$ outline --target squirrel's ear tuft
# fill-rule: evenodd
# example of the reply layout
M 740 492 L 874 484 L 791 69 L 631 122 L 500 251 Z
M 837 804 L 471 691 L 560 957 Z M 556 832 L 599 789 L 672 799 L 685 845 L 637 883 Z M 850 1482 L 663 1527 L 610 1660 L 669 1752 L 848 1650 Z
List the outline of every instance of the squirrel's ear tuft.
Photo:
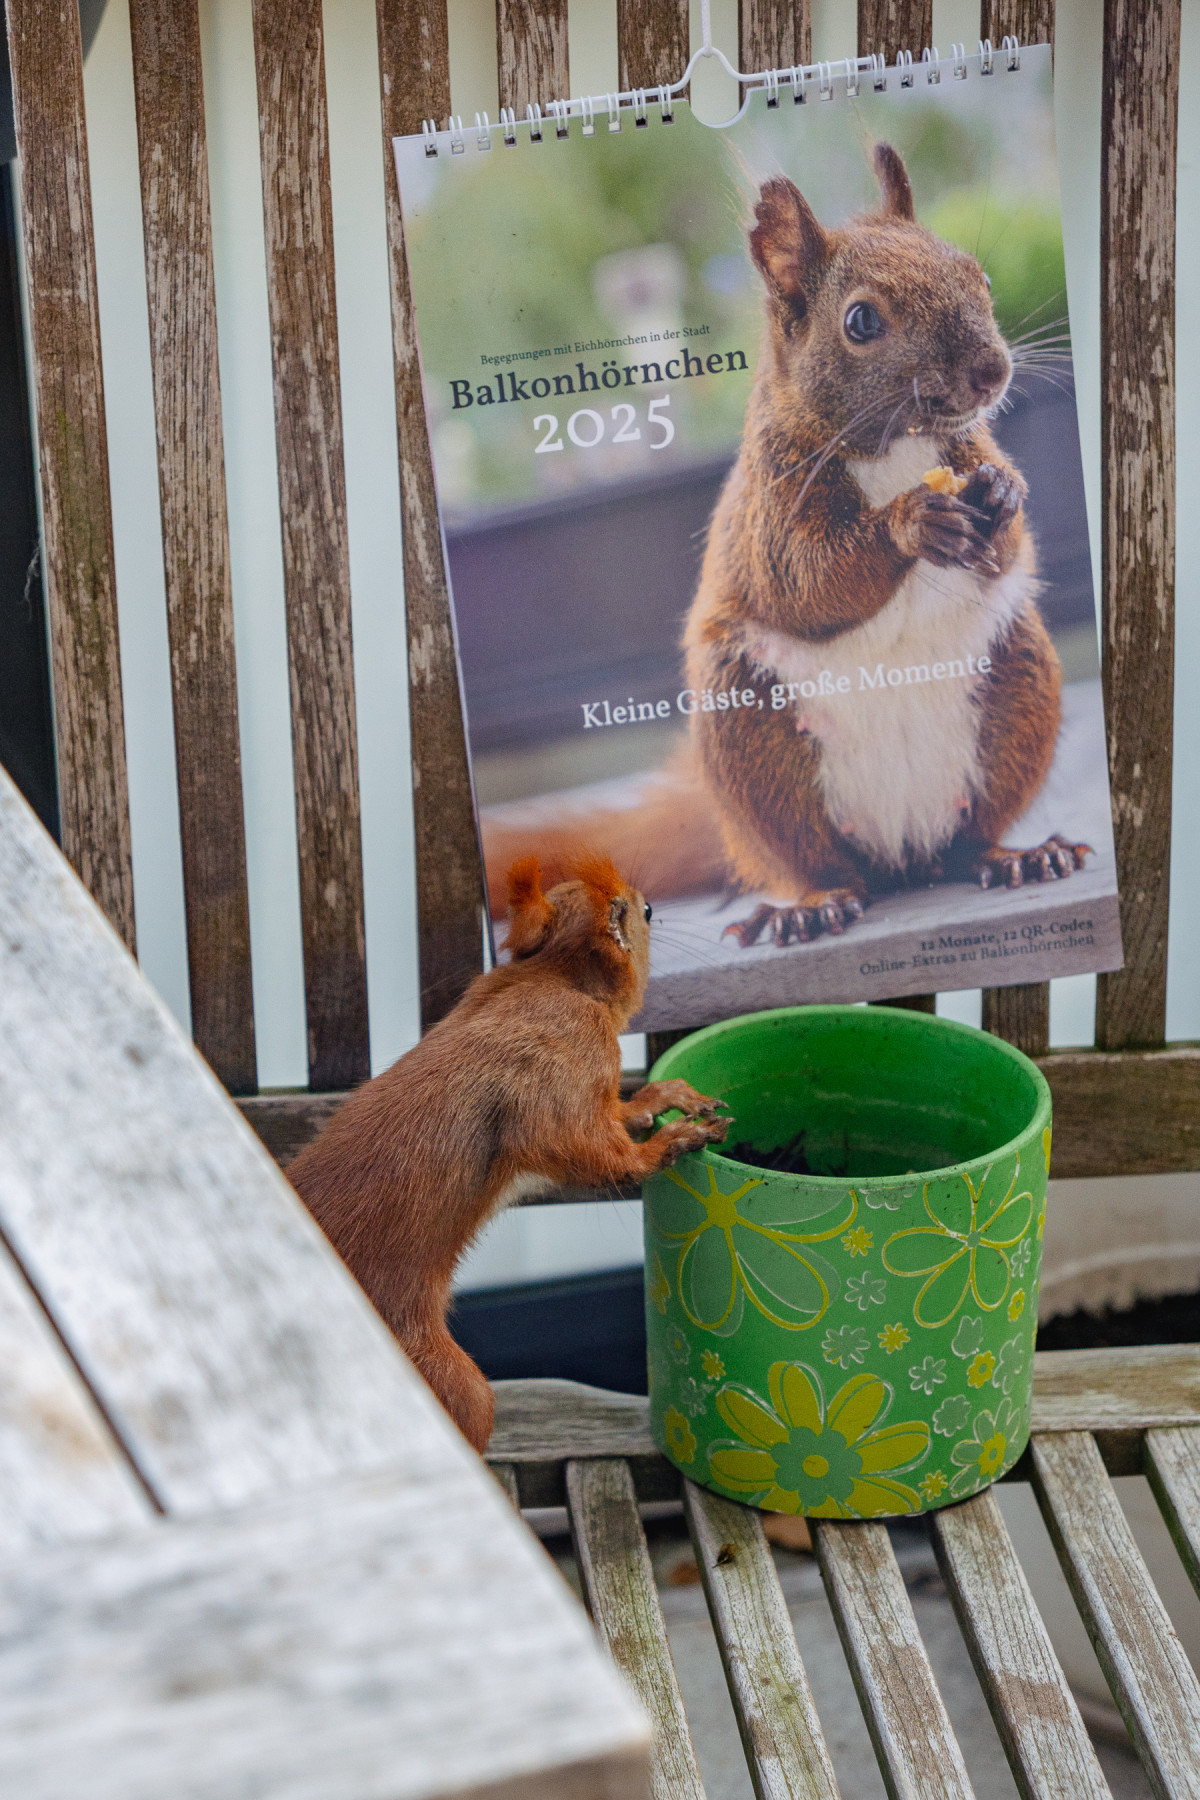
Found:
M 805 290 L 811 286 L 812 272 L 826 257 L 829 240 L 800 191 L 788 178 L 779 175 L 763 184 L 756 207 L 756 222 L 749 239 L 752 256 L 769 288 L 778 296 L 804 311 Z
M 554 919 L 554 910 L 542 892 L 539 861 L 534 855 L 516 860 L 508 872 L 508 895 L 511 921 L 506 946 L 516 960 L 531 955 L 545 943 Z
M 578 856 L 572 864 L 571 873 L 592 891 L 595 898 L 606 909 L 611 901 L 623 895 L 626 885 L 610 858 L 600 853 L 589 853 Z
M 881 190 L 884 216 L 905 221 L 914 221 L 915 213 L 911 184 L 904 164 L 898 152 L 889 144 L 880 142 L 874 148 L 874 166 Z

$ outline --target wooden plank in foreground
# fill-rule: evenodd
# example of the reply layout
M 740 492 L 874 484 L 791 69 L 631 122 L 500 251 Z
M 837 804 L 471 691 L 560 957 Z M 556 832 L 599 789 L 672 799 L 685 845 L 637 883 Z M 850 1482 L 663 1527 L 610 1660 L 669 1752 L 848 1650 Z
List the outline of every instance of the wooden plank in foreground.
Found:
M 838 1786 L 759 1511 L 722 1497 L 688 1480 L 683 1483 L 684 1507 L 757 1800 L 838 1800 Z
M 825 1586 L 869 1732 L 892 1800 L 973 1800 L 973 1789 L 912 1611 L 912 1607 L 884 1524 L 812 1519 L 810 1526 Z
M 929 1516 L 933 1544 L 965 1640 L 1023 1800 L 1110 1800 L 1110 1793 L 1090 1739 L 1016 1555 L 994 1493 L 990 1489 L 957 1506 L 946 1507 Z
M 680 1694 L 630 1472 L 623 1460 L 611 1458 L 568 1463 L 566 1481 L 570 1526 L 581 1582 L 597 1633 L 650 1720 L 654 1740 L 650 1792 L 653 1800 L 704 1800 L 704 1792 Z
M 416 1481 L 407 1468 L 309 1490 L 250 1512 L 145 1530 L 102 1545 L 43 1552 L 9 1568 L 0 1595 L 0 1789 L 23 1800 L 165 1800 L 422 1800 L 449 1795 L 500 1800 L 643 1800 L 648 1733 L 554 1569 L 479 1471 L 467 1482 L 454 1459 Z
M 1084 1432 L 1033 1436 L 1032 1459 L 1035 1491 L 1069 1585 L 1114 1696 L 1151 1782 L 1163 1800 L 1192 1800 L 1200 1794 L 1200 1685 L 1142 1558 L 1092 1438 Z

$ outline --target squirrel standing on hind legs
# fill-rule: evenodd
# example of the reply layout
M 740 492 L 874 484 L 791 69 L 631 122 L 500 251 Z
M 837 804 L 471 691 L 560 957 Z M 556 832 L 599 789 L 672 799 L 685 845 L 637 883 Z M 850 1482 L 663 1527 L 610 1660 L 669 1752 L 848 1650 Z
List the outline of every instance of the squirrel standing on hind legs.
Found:
M 1002 842 L 1043 786 L 1053 758 L 1061 720 L 1059 661 L 1037 610 L 1034 550 L 1023 516 L 1024 480 L 998 449 L 985 424 L 1009 385 L 1012 359 L 994 321 L 986 275 L 977 261 L 916 223 L 910 182 L 898 152 L 882 143 L 874 151 L 882 205 L 836 229 L 824 229 L 793 182 L 778 176 L 762 185 L 749 244 L 766 291 L 765 337 L 739 455 L 716 506 L 685 638 L 688 686 L 721 694 L 771 683 L 771 706 L 695 712 L 688 751 L 639 806 L 530 831 L 546 867 L 569 852 L 577 836 L 638 867 L 654 899 L 729 889 L 773 896 L 728 930 L 745 946 L 767 932 L 778 945 L 840 931 L 860 916 L 870 893 L 947 878 L 1018 884 L 1069 875 L 1090 851 L 1057 835 L 1028 849 Z M 484 824 L 490 877 L 517 834 Z
M 514 1200 L 561 1185 L 602 1187 L 639 1181 L 690 1151 L 724 1139 L 727 1121 L 714 1116 L 720 1105 L 679 1080 L 649 1084 L 621 1102 L 619 1035 L 642 1004 L 649 967 L 649 906 L 604 857 L 582 858 L 571 879 L 543 894 L 536 858 L 523 859 L 509 872 L 511 960 L 476 978 L 459 1004 L 391 1068 L 351 1094 L 320 1136 L 288 1166 L 287 1177 L 468 1441 L 482 1454 L 492 1430 L 493 1396 L 485 1376 L 450 1335 L 446 1322 L 452 1274 L 462 1252 L 490 1217 Z M 685 1115 L 652 1131 L 656 1115 L 671 1108 Z M 630 1132 L 652 1133 L 638 1143 Z

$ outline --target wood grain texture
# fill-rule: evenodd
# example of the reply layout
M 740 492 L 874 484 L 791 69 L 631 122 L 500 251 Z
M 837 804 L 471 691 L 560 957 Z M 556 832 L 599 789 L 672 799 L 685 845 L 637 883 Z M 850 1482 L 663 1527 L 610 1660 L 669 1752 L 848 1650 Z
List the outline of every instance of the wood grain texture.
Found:
M 932 0 L 858 0 L 858 50 L 860 55 L 883 53 L 889 64 L 895 63 L 899 51 L 909 51 L 919 63 L 922 51 L 932 43 Z
M 772 1556 L 764 1535 L 761 1514 L 685 1480 L 683 1492 L 686 1515 L 757 1800 L 838 1800 L 837 1782 Z
M 302 1206 L 111 931 L 7 777 L 0 771 L 0 1090 L 5 1096 L 0 1174 L 0 1231 L 149 1492 L 165 1510 L 183 1514 L 251 1502 L 285 1486 L 373 1468 L 406 1455 L 416 1470 L 431 1456 L 444 1459 L 445 1419 Z M 464 1468 L 472 1465 L 465 1444 L 450 1446 Z
M 1049 983 L 1041 983 L 984 989 L 982 999 L 982 1028 L 1009 1041 L 1025 1054 L 1032 1057 L 1045 1057 L 1049 1048 Z
M 1022 44 L 1054 43 L 1055 0 L 982 0 L 980 38 L 990 39 L 997 51 L 1005 35 L 1015 35 Z
M 33 387 L 36 406 L 62 841 L 67 856 L 131 951 L 136 941 L 118 628 L 92 213 L 77 7 L 43 0 L 13 0 L 6 8 L 17 139 L 22 228 L 33 350 Z
M 88 1539 L 149 1523 L 156 1514 L 6 1249 L 0 1246 L 0 1401 L 0 1553 L 7 1569 L 39 1544 Z
M 131 0 L 130 11 L 175 733 L 193 1039 L 228 1090 L 251 1093 L 257 1085 L 248 902 L 212 241 L 199 24 L 196 0 Z
M 318 0 L 254 0 L 253 15 L 287 624 L 310 1084 L 317 1088 L 349 1088 L 369 1075 L 369 1064 L 356 722 L 321 6 Z
M 445 0 L 377 0 L 386 211 L 401 494 L 416 871 L 421 1022 L 426 1029 L 451 1009 L 481 966 L 485 909 L 481 855 L 474 814 L 454 632 L 421 383 L 415 323 L 392 145 L 393 137 L 419 132 L 423 118 L 445 119 L 450 107 L 448 31 Z
M 931 1539 L 966 1643 L 1023 1800 L 1110 1800 L 1109 1790 L 1085 1726 L 1015 1552 L 994 1493 L 989 1490 L 957 1506 L 946 1507 L 930 1515 Z
M 548 101 L 565 97 L 570 93 L 566 0 L 496 0 L 499 105 L 512 108 L 521 119 L 530 103 L 537 103 L 545 113 Z
M 664 1459 L 650 1435 L 646 1397 L 609 1392 L 571 1381 L 549 1378 L 496 1381 L 493 1385 L 496 1404 L 495 1423 L 487 1454 L 490 1464 L 514 1466 L 522 1506 L 563 1506 L 566 1502 L 565 1463 L 601 1456 L 621 1458 L 631 1469 L 639 1501 L 675 1498 L 681 1489 L 678 1472 Z
M 617 0 L 617 29 L 619 80 L 622 91 L 677 82 L 683 74 L 689 59 L 689 0 Z
M 1200 1685 L 1146 1568 L 1092 1438 L 1084 1432 L 1034 1437 L 1032 1455 L 1035 1491 L 1061 1563 L 1097 1655 L 1150 1781 L 1163 1800 L 1200 1795 Z
M 1148 1431 L 1144 1443 L 1145 1472 L 1192 1583 L 1200 1592 L 1200 1428 L 1194 1426 Z
M 808 65 L 812 59 L 811 28 L 811 0 L 739 0 L 738 18 L 739 64 L 742 71 L 748 73 L 769 69 Z
M 1138 0 L 1105 0 L 1101 186 L 1102 586 L 1103 675 L 1125 967 L 1098 978 L 1096 1042 L 1106 1049 L 1161 1043 L 1165 1033 L 1171 804 L 1174 643 L 1175 477 L 1174 309 L 1180 0 L 1146 6 Z
M 884 1524 L 813 1519 L 810 1523 L 824 1583 L 890 1800 L 972 1800 L 973 1792 L 963 1759 L 942 1700 Z
M 583 1591 L 599 1638 L 632 1690 L 649 1721 L 654 1740 L 650 1771 L 651 1800 L 704 1800 L 704 1792 L 674 1668 L 630 1471 L 622 1460 L 610 1459 L 569 1462 L 566 1472 L 567 1503 L 573 1545 Z
M 1051 1173 L 1056 1178 L 1187 1171 L 1200 1168 L 1200 1047 L 1183 1046 L 1167 1050 L 1105 1054 L 1091 1051 L 1053 1053 L 1038 1060 L 1051 1088 L 1055 1110 Z M 284 1165 L 324 1126 L 344 1096 L 295 1091 L 258 1095 L 239 1102 L 244 1115 L 273 1154 Z M 559 1189 L 531 1197 L 524 1205 L 636 1197 L 638 1189 L 625 1190 Z M 643 1082 L 640 1074 L 622 1079 L 625 1097 Z M 657 1044 L 673 1034 L 655 1034 L 651 1054 L 661 1054 Z
M 647 1729 L 596 1648 L 586 1619 L 551 1565 L 480 1471 L 455 1464 L 414 1479 L 405 1467 L 371 1479 L 337 1482 L 242 1514 L 138 1532 L 101 1546 L 44 1552 L 7 1568 L 0 1604 L 0 1786 L 25 1800 L 52 1800 L 83 1793 L 98 1800 L 230 1800 L 233 1795 L 294 1800 L 433 1800 L 436 1795 L 502 1800 L 643 1800 Z

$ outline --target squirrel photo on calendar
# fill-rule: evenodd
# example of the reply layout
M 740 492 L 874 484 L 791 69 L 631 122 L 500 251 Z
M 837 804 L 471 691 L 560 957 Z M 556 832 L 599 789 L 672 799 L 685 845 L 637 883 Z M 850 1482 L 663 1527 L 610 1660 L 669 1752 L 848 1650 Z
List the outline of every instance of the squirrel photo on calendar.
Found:
M 513 860 L 535 855 L 548 887 L 584 852 L 608 856 L 654 905 L 650 976 L 635 1029 L 674 1029 L 765 1006 L 1014 984 L 1122 964 L 1091 564 L 1062 248 L 1049 48 L 1014 48 L 884 68 L 879 62 L 777 72 L 746 93 L 738 117 L 714 128 L 666 90 L 434 131 L 395 143 L 437 493 L 445 537 L 490 907 L 502 919 Z

